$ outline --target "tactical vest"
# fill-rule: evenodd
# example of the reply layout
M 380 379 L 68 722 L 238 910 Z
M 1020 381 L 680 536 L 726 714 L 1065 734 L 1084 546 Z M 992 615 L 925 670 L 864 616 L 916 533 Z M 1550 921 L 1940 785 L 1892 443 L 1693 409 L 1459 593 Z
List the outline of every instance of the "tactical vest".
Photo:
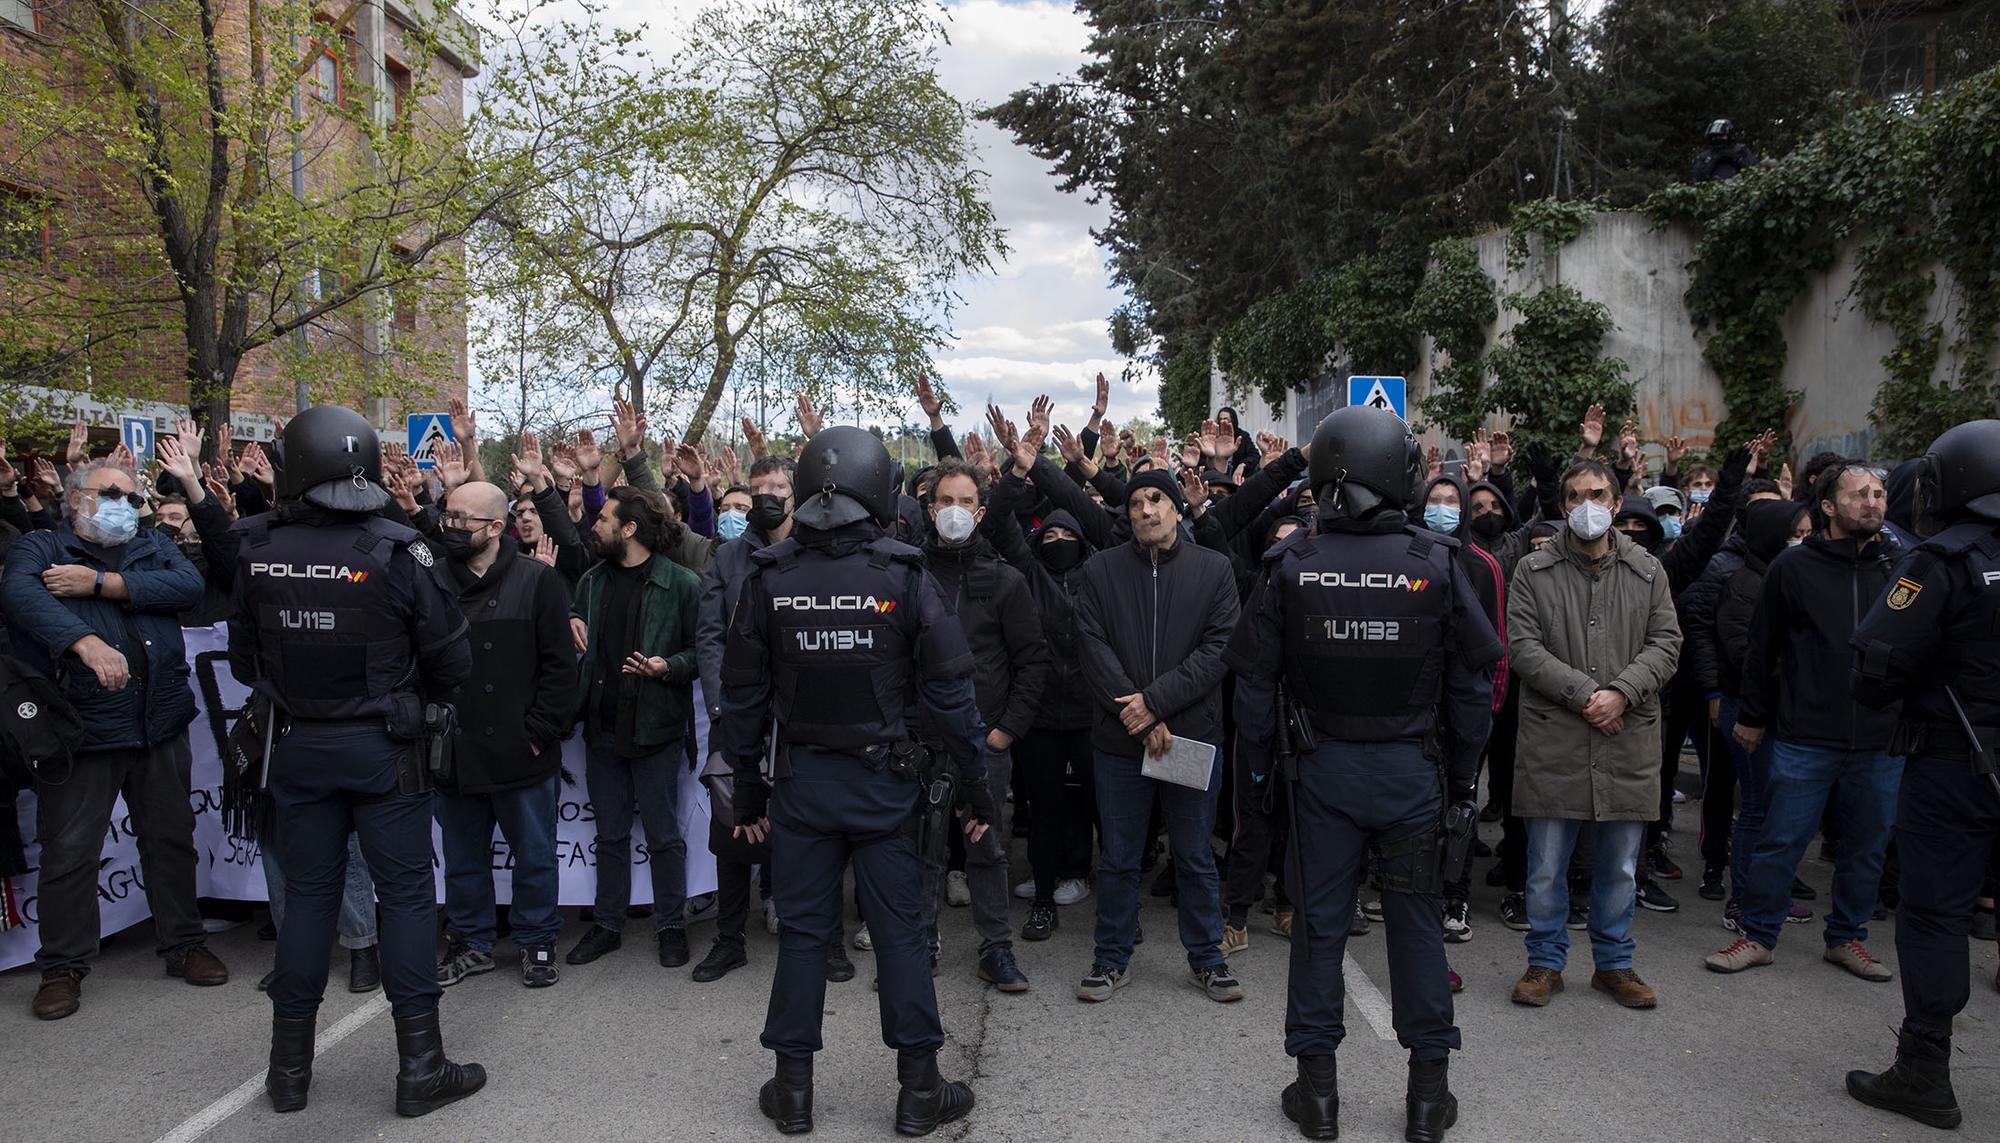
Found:
M 1373 742 L 1421 738 L 1432 730 L 1441 693 L 1452 604 L 1452 541 L 1412 527 L 1396 533 L 1321 535 L 1287 545 L 1273 556 L 1270 570 L 1282 614 L 1286 687 L 1291 702 L 1306 713 L 1321 736 L 1342 741 Z
M 914 704 L 914 663 L 923 557 L 915 548 L 881 539 L 850 555 L 829 558 L 789 540 L 753 554 L 762 584 L 772 686 L 772 708 L 787 743 L 851 752 L 910 738 L 908 719 Z
M 1935 659 L 1924 672 L 1924 683 L 1911 691 L 1905 702 L 1904 717 L 1957 726 L 1956 716 L 1942 689 L 1947 683 L 1956 691 L 1972 722 L 1983 729 L 2000 728 L 2000 525 L 1974 520 L 1955 524 L 1920 545 L 1919 551 L 1939 557 L 1940 562 L 1957 565 L 1956 583 L 1964 592 L 1954 591 L 1948 612 L 1939 618 L 1945 630 Z M 1892 606 L 1899 583 L 1889 584 Z
M 293 718 L 318 721 L 365 719 L 389 714 L 394 692 L 412 688 L 415 658 L 408 623 L 413 598 L 407 586 L 397 589 L 390 570 L 396 549 L 407 546 L 420 563 L 433 558 L 412 529 L 372 516 L 352 524 L 326 526 L 286 525 L 260 517 L 246 523 L 238 577 L 241 605 L 255 616 L 261 689 Z

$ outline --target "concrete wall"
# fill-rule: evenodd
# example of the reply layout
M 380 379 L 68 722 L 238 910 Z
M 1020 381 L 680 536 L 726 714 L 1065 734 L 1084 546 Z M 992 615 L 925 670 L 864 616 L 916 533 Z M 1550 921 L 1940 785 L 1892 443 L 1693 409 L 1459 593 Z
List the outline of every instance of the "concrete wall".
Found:
M 1528 265 L 1510 274 L 1506 265 L 1506 231 L 1492 231 L 1473 240 L 1482 267 L 1505 293 L 1534 293 L 1546 283 L 1563 283 L 1609 308 L 1616 328 L 1607 336 L 1603 353 L 1626 361 L 1635 390 L 1641 432 L 1657 459 L 1659 441 L 1677 432 L 1698 448 L 1708 447 L 1725 412 L 1720 381 L 1704 359 L 1684 304 L 1694 252 L 1691 234 L 1677 227 L 1660 228 L 1645 216 L 1630 212 L 1604 213 L 1572 243 L 1556 251 L 1533 250 Z M 1868 413 L 1883 374 L 1881 360 L 1895 345 L 1892 331 L 1865 318 L 1849 295 L 1856 275 L 1850 249 L 1830 271 L 1809 283 L 1782 324 L 1788 350 L 1782 382 L 1804 395 L 1790 416 L 1797 457 L 1828 449 L 1866 457 L 1875 440 Z M 1318 416 L 1344 402 L 1344 368 L 1315 380 L 1282 411 L 1273 411 L 1253 394 L 1237 405 L 1247 426 L 1280 422 L 1293 440 L 1307 435 Z M 1954 330 L 1958 298 L 1948 277 L 1940 273 L 1930 316 Z M 1409 384 L 1415 400 L 1430 392 L 1433 349 L 1426 341 Z M 1504 306 L 1488 348 L 1518 317 Z M 1226 379 L 1217 374 L 1210 384 L 1214 402 L 1225 403 Z M 1948 358 L 1938 366 L 1942 377 L 1954 366 Z

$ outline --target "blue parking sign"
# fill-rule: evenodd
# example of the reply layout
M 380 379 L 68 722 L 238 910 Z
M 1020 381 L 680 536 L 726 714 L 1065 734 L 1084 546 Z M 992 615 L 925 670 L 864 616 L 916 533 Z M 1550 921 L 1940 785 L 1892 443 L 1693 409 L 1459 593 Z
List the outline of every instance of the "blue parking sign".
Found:
M 155 446 L 155 422 L 150 418 L 129 416 L 121 418 L 121 440 L 139 463 L 144 464 L 152 459 Z

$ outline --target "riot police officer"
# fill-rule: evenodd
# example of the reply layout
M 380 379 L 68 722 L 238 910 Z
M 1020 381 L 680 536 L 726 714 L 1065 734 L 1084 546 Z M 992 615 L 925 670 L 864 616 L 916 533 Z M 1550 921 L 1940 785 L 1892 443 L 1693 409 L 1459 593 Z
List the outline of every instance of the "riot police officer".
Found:
M 444 1058 L 438 1023 L 430 791 L 423 696 L 446 692 L 467 678 L 471 661 L 465 624 L 432 554 L 413 530 L 376 515 L 391 500 L 380 484 L 378 435 L 362 416 L 343 407 L 317 406 L 298 415 L 284 429 L 276 511 L 237 522 L 241 540 L 228 651 L 235 674 L 254 691 L 263 742 L 288 903 L 269 992 L 275 1014 L 266 1091 L 278 1112 L 301 1110 L 307 1103 L 317 1017 L 345 878 L 349 833 L 357 834 L 380 901 L 383 987 L 391 1003 L 400 1057 L 395 1110 L 415 1117 L 479 1090 L 486 1078 L 479 1064 L 457 1065 Z
M 1951 1085 L 1949 1066 L 1951 1023 L 1969 1000 L 1968 931 L 1989 855 L 2000 834 L 2000 782 L 1994 778 L 1993 761 L 2000 746 L 2000 419 L 1960 423 L 1935 439 L 1921 463 L 1916 488 L 1916 531 L 1926 538 L 1903 561 L 1852 637 L 1854 697 L 1871 707 L 1904 703 L 1898 749 L 1907 753 L 1897 809 L 1896 833 L 1901 871 L 1897 942 L 1905 1008 L 1895 1061 L 1884 1073 L 1849 1072 L 1845 1083 L 1855 1099 L 1938 1128 L 1956 1128 L 1962 1119 Z
M 1289 779 L 1294 817 L 1287 871 L 1294 908 L 1285 1051 L 1298 1059 L 1296 1080 L 1283 1091 L 1282 1109 L 1308 1139 L 1338 1136 L 1335 1053 L 1344 1036 L 1342 960 L 1365 856 L 1375 853 L 1384 885 L 1395 1029 L 1410 1054 L 1406 1139 L 1435 1143 L 1455 1121 L 1457 1105 L 1447 1085 L 1447 1052 L 1459 1047 L 1442 938 L 1441 898 L 1450 841 L 1469 846 L 1477 763 L 1491 724 L 1491 669 L 1502 649 L 1455 554 L 1457 542 L 1410 524 L 1405 512 L 1423 476 L 1422 456 L 1401 419 L 1386 410 L 1348 406 L 1322 420 L 1309 449 L 1309 479 L 1319 508 L 1316 533 L 1296 533 L 1267 552 L 1262 577 L 1229 646 L 1228 661 L 1237 672 L 1236 723 L 1255 791 Z
M 886 448 L 864 429 L 842 426 L 818 432 L 798 458 L 792 537 L 758 552 L 738 600 L 723 657 L 721 737 L 736 774 L 736 813 L 741 836 L 772 842 L 776 907 L 781 920 L 780 953 L 762 1043 L 776 1054 L 776 1075 L 760 1090 L 759 1107 L 786 1134 L 812 1129 L 812 1057 L 822 1046 L 825 946 L 839 937 L 841 874 L 851 857 L 877 961 L 884 1042 L 898 1051 L 897 1131 L 920 1136 L 971 1111 L 974 1096 L 966 1084 L 942 1080 L 935 1059 L 943 1040 L 922 916 L 921 866 L 915 833 L 924 767 L 913 739 L 921 701 L 962 777 L 960 804 L 965 835 L 975 843 L 998 817 L 983 775 L 984 731 L 974 697 L 971 653 L 916 548 L 883 537 L 896 518 L 898 492 Z M 777 721 L 771 785 L 762 773 L 766 721 Z

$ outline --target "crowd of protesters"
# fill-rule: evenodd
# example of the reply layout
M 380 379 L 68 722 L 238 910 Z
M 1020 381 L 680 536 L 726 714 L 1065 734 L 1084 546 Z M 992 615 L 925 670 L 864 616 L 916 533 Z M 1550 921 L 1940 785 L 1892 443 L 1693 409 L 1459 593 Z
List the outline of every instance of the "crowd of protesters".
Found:
M 1891 977 L 1867 946 L 1868 925 L 1894 907 L 1895 716 L 1848 700 L 1846 643 L 1913 540 L 1910 473 L 1828 453 L 1782 465 L 1770 434 L 1719 449 L 1712 467 L 1671 437 L 1656 477 L 1631 421 L 1614 431 L 1597 407 L 1583 412 L 1574 457 L 1480 429 L 1449 463 L 1436 451 L 1411 520 L 1460 542 L 1458 556 L 1509 653 L 1497 670 L 1483 819 L 1500 824 L 1484 882 L 1502 891 L 1494 920 L 1526 935 L 1516 1003 L 1545 1006 L 1561 988 L 1571 931 L 1588 931 L 1596 986 L 1630 1008 L 1658 1003 L 1633 966 L 1635 910 L 1678 911 L 1679 850 L 1734 939 L 1706 962 L 1722 974 L 1769 964 L 1783 929 L 1824 909 L 1824 959 L 1868 981 Z M 1284 807 L 1243 795 L 1250 776 L 1230 763 L 1233 722 L 1225 649 L 1271 545 L 1315 521 L 1304 450 L 1242 428 L 1229 407 L 1176 443 L 1110 422 L 1103 378 L 1088 420 L 1074 432 L 1039 398 L 1018 423 L 990 408 L 984 432 L 957 435 L 927 380 L 916 382 L 936 458 L 904 478 L 894 537 L 917 546 L 973 650 L 991 782 L 1012 794 L 1012 828 L 956 844 L 937 886 L 943 904 L 972 909 L 979 978 L 1008 993 L 1032 987 L 1015 941 L 1046 942 L 1071 908 L 1094 912 L 1094 949 L 1075 994 L 1107 1002 L 1129 975 L 1143 894 L 1174 899 L 1179 939 L 1199 989 L 1219 1003 L 1243 997 L 1227 960 L 1251 947 L 1250 916 L 1262 904 L 1277 938 L 1292 934 Z M 697 732 L 696 700 L 718 714 L 724 638 L 752 553 L 790 534 L 794 468 L 746 418 L 747 457 L 651 436 L 644 412 L 619 402 L 608 424 L 544 440 L 525 430 L 505 472 L 482 467 L 475 419 L 460 406 L 431 468 L 392 448 L 382 458 L 392 517 L 421 531 L 457 590 L 474 650 L 472 676 L 446 697 L 459 711 L 450 780 L 435 797 L 445 875 L 437 979 L 448 986 L 494 969 L 500 941 L 513 941 L 524 985 L 538 988 L 621 948 L 628 921 L 650 919 L 662 967 L 692 962 L 688 921 L 714 916 L 717 932 L 691 979 L 708 982 L 747 964 L 751 918 L 777 932 L 766 850 L 718 828 L 707 838 L 680 837 L 680 775 L 700 771 L 725 821 L 730 768 Z M 130 809 L 164 971 L 198 986 L 224 984 L 230 972 L 205 942 L 189 794 L 194 701 L 181 631 L 229 617 L 241 520 L 272 507 L 277 457 L 222 438 L 209 455 L 192 421 L 159 438 L 157 464 L 141 467 L 124 448 L 93 459 L 80 421 L 64 457 L 0 464 L 0 601 L 8 678 L 41 678 L 74 709 L 82 729 L 62 782 L 9 768 L 14 787 L 35 785 L 40 887 L 37 1017 L 73 1014 L 98 943 L 97 863 L 115 798 Z M 562 741 L 581 735 L 599 854 L 627 853 L 636 825 L 648 850 L 653 906 L 632 907 L 629 863 L 601 861 L 586 926 L 560 954 L 556 830 Z M 353 852 L 340 931 L 356 990 L 376 987 L 373 887 Z M 1144 776 L 1141 759 L 1176 738 L 1218 745 L 1225 779 L 1204 792 Z M 1472 940 L 1471 867 L 1452 871 L 1444 902 L 1446 942 Z M 844 946 L 869 949 L 868 917 L 857 912 L 825 953 L 829 981 L 856 975 Z M 713 849 L 719 889 L 712 899 L 686 899 L 686 847 Z M 1815 837 L 1836 868 L 1826 901 L 1796 874 Z M 495 906 L 491 853 L 496 828 L 512 852 L 512 905 Z M 0 813 L 0 874 L 25 872 L 15 813 Z M 1681 788 L 1699 790 L 1698 837 L 1674 836 Z M 1379 893 L 1362 889 L 1350 933 L 1380 920 Z M 1974 935 L 1995 931 L 1990 879 Z M 1026 878 L 1009 878 L 1012 841 L 1023 842 Z M 809 438 L 821 419 L 803 397 L 796 415 Z M 1700 775 L 1677 774 L 1690 747 Z M 266 844 L 267 883 L 283 884 Z

